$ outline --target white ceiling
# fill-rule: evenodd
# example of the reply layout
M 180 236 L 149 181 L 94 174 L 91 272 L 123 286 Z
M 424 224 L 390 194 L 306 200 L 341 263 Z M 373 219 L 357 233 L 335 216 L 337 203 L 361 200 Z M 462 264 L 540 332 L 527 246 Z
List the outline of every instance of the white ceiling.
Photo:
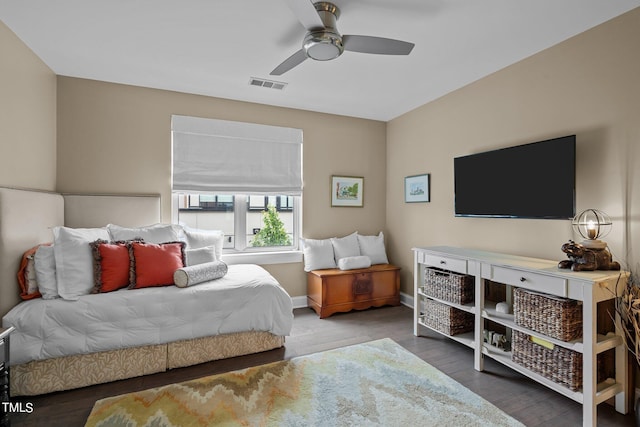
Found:
M 57 74 L 336 114 L 387 121 L 415 108 L 636 7 L 640 6 L 639 0 L 334 0 L 342 13 L 337 25 L 341 33 L 380 36 L 413 42 L 416 46 L 409 56 L 373 55 L 349 52 L 332 61 L 320 62 L 309 60 L 279 77 L 269 76 L 270 71 L 300 48 L 305 31 L 283 0 L 0 0 L 0 19 Z M 283 91 L 249 86 L 250 76 L 289 83 Z

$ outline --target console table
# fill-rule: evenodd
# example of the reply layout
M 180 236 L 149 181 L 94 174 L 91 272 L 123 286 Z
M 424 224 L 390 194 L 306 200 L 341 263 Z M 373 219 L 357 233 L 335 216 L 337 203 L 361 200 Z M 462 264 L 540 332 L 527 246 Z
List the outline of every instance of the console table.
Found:
M 455 247 L 439 246 L 414 248 L 414 335 L 419 336 L 424 328 L 438 332 L 471 348 L 474 352 L 474 369 L 483 371 L 483 358 L 487 356 L 523 374 L 565 396 L 583 405 L 583 426 L 597 425 L 597 404 L 614 397 L 616 410 L 625 415 L 628 411 L 628 374 L 627 351 L 621 336 L 612 331 L 604 336 L 597 333 L 597 304 L 602 301 L 610 300 L 622 293 L 628 273 L 615 271 L 575 272 L 558 268 L 556 261 L 509 255 Z M 504 285 L 508 303 L 513 288 L 523 288 L 582 302 L 583 335 L 581 339 L 565 342 L 544 335 L 516 324 L 513 314 L 505 314 L 496 310 L 496 302 L 485 298 L 485 288 L 489 282 Z M 512 361 L 511 353 L 484 342 L 483 330 L 487 320 L 506 328 L 509 335 L 513 331 L 519 331 L 532 337 L 582 354 L 583 385 L 581 390 L 574 391 Z M 473 276 L 475 296 L 472 302 L 465 304 L 457 304 L 428 296 L 423 290 L 426 267 L 434 267 L 447 271 Z M 427 300 L 437 302 L 473 315 L 474 331 L 450 336 L 426 325 L 421 314 Z M 597 355 L 615 348 L 615 378 L 608 378 L 598 383 L 597 374 Z M 620 320 L 616 314 L 616 324 L 620 326 Z

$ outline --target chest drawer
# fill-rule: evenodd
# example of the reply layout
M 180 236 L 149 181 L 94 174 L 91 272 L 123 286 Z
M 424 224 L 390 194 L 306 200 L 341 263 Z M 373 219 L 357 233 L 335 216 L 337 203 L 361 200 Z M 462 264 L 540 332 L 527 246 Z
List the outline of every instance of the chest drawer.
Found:
M 423 263 L 433 267 L 437 267 L 442 269 L 464 274 L 467 274 L 467 260 L 443 256 L 435 254 L 425 253 Z
M 500 283 L 538 291 L 558 296 L 567 297 L 567 281 L 562 278 L 549 276 L 541 274 L 502 267 L 493 267 L 492 276 L 491 280 Z

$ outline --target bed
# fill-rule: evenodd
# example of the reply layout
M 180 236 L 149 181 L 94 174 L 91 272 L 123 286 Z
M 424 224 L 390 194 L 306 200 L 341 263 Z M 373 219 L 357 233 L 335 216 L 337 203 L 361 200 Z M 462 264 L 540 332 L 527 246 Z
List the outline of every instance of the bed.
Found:
M 175 368 L 281 347 L 290 331 L 293 319 L 291 298 L 270 274 L 257 265 L 230 265 L 224 277 L 185 288 L 170 286 L 130 290 L 124 289 L 102 294 L 80 295 L 73 300 L 36 298 L 26 301 L 20 301 L 16 274 L 24 251 L 36 245 L 52 240 L 51 229 L 62 224 L 69 227 L 98 227 L 110 222 L 132 227 L 161 222 L 159 196 L 118 196 L 68 195 L 19 189 L 0 188 L 0 312 L 3 316 L 3 327 L 13 326 L 17 329 L 11 334 L 11 394 L 15 396 L 43 394 L 159 372 Z

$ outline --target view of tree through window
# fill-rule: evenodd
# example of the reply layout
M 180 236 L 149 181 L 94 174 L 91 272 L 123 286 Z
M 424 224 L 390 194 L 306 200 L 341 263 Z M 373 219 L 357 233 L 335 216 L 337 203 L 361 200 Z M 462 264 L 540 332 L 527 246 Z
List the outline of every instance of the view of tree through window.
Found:
M 285 229 L 284 224 L 280 218 L 275 206 L 269 205 L 266 211 L 263 211 L 263 226 L 255 236 L 252 242 L 252 246 L 256 247 L 273 246 L 291 246 L 291 238 Z

